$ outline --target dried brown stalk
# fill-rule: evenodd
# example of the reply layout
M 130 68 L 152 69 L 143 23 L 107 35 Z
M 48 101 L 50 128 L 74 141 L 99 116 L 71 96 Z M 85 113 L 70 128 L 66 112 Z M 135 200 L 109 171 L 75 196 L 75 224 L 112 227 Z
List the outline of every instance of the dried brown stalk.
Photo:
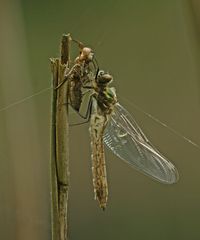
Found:
M 69 145 L 68 147 L 69 139 L 68 135 L 69 133 L 68 108 L 68 86 L 69 85 L 65 84 L 60 88 L 55 91 L 55 87 L 63 81 L 64 76 L 68 69 L 68 65 L 70 57 L 69 54 L 69 46 L 71 38 L 69 34 L 62 36 L 61 47 L 61 54 L 60 58 L 51 58 L 51 66 L 53 78 L 52 108 L 51 140 L 51 196 L 52 236 L 52 240 L 67 240 L 68 236 L 68 210 L 67 212 L 68 204 L 69 176 Z

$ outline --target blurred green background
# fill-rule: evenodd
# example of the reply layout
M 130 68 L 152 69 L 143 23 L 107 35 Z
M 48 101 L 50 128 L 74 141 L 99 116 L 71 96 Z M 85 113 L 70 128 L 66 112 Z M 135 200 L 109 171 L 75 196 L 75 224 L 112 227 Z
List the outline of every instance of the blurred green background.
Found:
M 134 108 L 135 104 L 183 135 L 200 144 L 199 124 L 200 120 L 200 72 L 199 68 L 200 58 L 199 32 L 200 26 L 200 2 L 196 0 L 174 0 L 162 1 L 158 0 L 96 1 L 87 0 L 83 1 L 46 1 L 9 0 L 0 2 L 0 199 L 0 240 L 28 240 L 50 239 L 51 232 L 50 217 L 49 150 L 50 103 L 51 91 L 48 90 L 7 109 L 4 107 L 49 87 L 51 80 L 49 58 L 58 56 L 61 34 L 70 32 L 74 38 L 78 39 L 93 48 L 101 67 L 113 74 L 120 102 L 132 113 L 152 142 L 179 168 L 180 180 L 176 185 L 166 186 L 158 183 L 132 169 L 116 157 L 110 152 L 106 151 L 109 186 L 109 202 L 106 211 L 102 213 L 93 197 L 90 156 L 90 143 L 87 124 L 72 128 L 70 132 L 70 162 L 71 184 L 69 205 L 70 223 L 70 240 L 127 239 L 148 240 L 200 240 L 200 192 L 199 188 L 200 150 L 168 129 Z

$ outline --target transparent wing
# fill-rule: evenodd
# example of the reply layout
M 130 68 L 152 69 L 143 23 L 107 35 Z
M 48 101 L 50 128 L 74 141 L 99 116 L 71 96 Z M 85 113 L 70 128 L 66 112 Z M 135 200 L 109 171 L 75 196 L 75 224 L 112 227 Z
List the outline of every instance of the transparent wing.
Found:
M 128 111 L 118 103 L 117 103 L 113 114 L 105 130 L 104 135 L 104 142 L 111 151 L 123 160 L 138 170 L 147 175 L 163 183 L 170 184 L 175 183 L 178 179 L 178 172 L 174 165 L 163 156 L 150 142 L 144 134 L 138 125 Z

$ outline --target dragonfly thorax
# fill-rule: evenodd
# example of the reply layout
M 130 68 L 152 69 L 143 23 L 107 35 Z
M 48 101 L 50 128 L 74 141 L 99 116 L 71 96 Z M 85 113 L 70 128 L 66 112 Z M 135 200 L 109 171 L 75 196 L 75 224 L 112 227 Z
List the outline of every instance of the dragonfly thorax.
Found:
M 103 89 L 98 89 L 98 91 L 96 93 L 96 97 L 98 105 L 100 108 L 102 112 L 102 113 L 109 114 L 113 111 L 114 106 L 117 102 L 116 94 L 115 93 L 115 89 L 110 87 L 106 87 Z
M 108 114 L 110 114 L 112 111 L 117 100 L 115 91 L 116 90 L 112 87 L 107 86 L 112 82 L 113 78 L 110 74 L 104 72 L 103 70 L 99 71 L 97 76 L 95 80 L 95 93 L 96 91 L 95 97 L 97 100 L 98 105 L 103 113 Z

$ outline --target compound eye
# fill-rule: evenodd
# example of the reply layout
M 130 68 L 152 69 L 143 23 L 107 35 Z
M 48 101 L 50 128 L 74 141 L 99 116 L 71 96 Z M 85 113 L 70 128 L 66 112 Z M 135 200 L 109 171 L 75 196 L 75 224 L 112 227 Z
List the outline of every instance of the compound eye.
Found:
M 108 82 L 110 82 L 112 80 L 112 76 L 110 74 L 106 73 L 103 75 L 103 78 Z
M 107 84 L 112 81 L 112 76 L 111 75 L 107 73 L 104 73 L 98 77 L 98 82 L 103 84 Z
M 104 75 L 104 71 L 102 70 L 100 70 L 98 74 L 100 77 Z

